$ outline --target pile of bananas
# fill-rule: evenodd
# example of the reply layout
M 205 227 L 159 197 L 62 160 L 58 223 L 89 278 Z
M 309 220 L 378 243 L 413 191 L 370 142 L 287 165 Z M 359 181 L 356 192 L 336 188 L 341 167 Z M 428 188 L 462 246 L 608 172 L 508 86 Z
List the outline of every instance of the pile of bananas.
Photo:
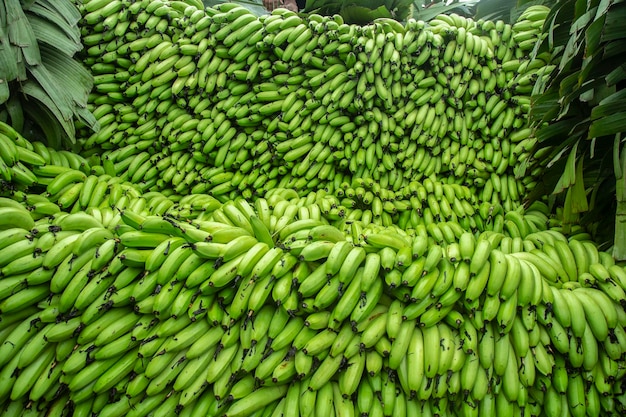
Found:
M 442 181 L 464 185 L 481 198 L 514 209 L 533 186 L 541 168 L 526 175 L 513 172 L 518 160 L 531 161 L 530 152 L 536 140 L 528 127 L 527 116 L 533 83 L 551 72 L 550 54 L 546 52 L 531 60 L 529 53 L 539 37 L 548 8 L 535 6 L 528 8 L 514 25 L 490 21 L 476 21 L 456 15 L 441 16 L 427 23 L 410 19 L 404 26 L 386 18 L 365 26 L 344 24 L 339 16 L 299 15 L 281 8 L 259 18 L 237 4 L 227 3 L 205 11 L 181 1 L 151 0 L 99 0 L 82 4 L 84 60 L 95 75 L 95 87 L 89 101 L 102 129 L 81 142 L 84 154 L 99 153 L 116 165 L 112 174 L 139 184 L 144 191 L 174 190 L 178 194 L 209 193 L 223 202 L 241 195 L 250 199 L 276 187 L 293 189 L 302 194 L 324 188 L 332 192 L 355 178 L 371 178 L 385 188 L 396 192 L 414 181 L 433 176 Z
M 0 203 L 0 402 L 4 415 L 89 416 L 168 416 L 361 415 L 382 416 L 455 415 L 618 416 L 625 412 L 626 269 L 595 245 L 588 233 L 576 226 L 566 235 L 543 202 L 511 212 L 495 206 L 477 206 L 474 218 L 486 218 L 480 229 L 470 230 L 440 216 L 414 226 L 363 219 L 367 210 L 350 207 L 344 200 L 361 186 L 387 202 L 399 204 L 403 195 L 360 181 L 340 187 L 339 195 L 320 190 L 302 195 L 293 189 L 276 187 L 254 201 L 239 198 L 222 202 L 207 194 L 172 195 L 142 191 L 140 186 L 105 173 L 102 165 L 25 140 L 6 125 L 0 125 L 3 163 L 11 173 L 19 169 L 35 179 L 27 182 L 19 174 L 3 180 Z M 478 204 L 463 187 L 427 180 L 414 185 L 423 213 L 453 196 L 471 206 Z
M 626 413 L 626 271 L 578 225 L 566 229 L 545 203 L 521 204 L 542 170 L 531 153 L 535 140 L 526 120 L 532 86 L 551 71 L 549 52 L 529 59 L 549 9 L 531 5 L 514 25 L 442 15 L 430 22 L 380 20 L 364 27 L 344 24 L 339 17 L 302 16 L 280 9 L 260 18 L 231 3 L 204 10 L 199 1 L 93 0 L 80 2 L 85 62 L 96 77 L 90 103 L 102 129 L 93 135 L 84 129 L 77 154 L 27 140 L 0 122 L 0 411 L 7 416 L 366 416 L 617 416 Z
M 332 193 L 320 190 L 306 194 L 308 214 L 299 213 L 300 218 L 323 217 L 343 230 L 354 228 L 356 224 L 370 225 L 397 226 L 402 230 L 423 229 L 438 243 L 454 241 L 464 231 L 480 232 L 487 231 L 503 232 L 512 237 L 521 237 L 544 227 L 550 220 L 542 210 L 528 210 L 520 206 L 515 210 L 506 211 L 495 197 L 483 202 L 473 194 L 470 187 L 426 177 L 422 182 L 412 181 L 395 192 L 385 188 L 370 178 L 364 179 L 354 177 L 351 184 L 344 182 Z M 179 218 L 192 219 L 202 215 L 202 211 L 188 205 L 174 207 L 176 193 L 154 191 L 143 193 L 141 185 L 107 173 L 115 170 L 108 159 L 101 160 L 97 157 L 86 159 L 76 153 L 55 150 L 39 142 L 30 143 L 5 124 L 0 123 L 0 141 L 4 143 L 2 166 L 6 173 L 3 186 L 11 191 L 12 197 L 25 202 L 34 218 L 38 219 L 64 211 L 109 210 L 114 205 L 119 211 L 128 208 L 134 211 L 141 211 L 148 206 L 151 213 L 161 215 L 166 214 Z M 266 197 L 278 192 L 278 198 L 284 198 L 284 192 L 294 200 L 302 195 L 293 189 L 276 187 L 266 193 Z M 354 236 L 361 234 L 353 231 Z

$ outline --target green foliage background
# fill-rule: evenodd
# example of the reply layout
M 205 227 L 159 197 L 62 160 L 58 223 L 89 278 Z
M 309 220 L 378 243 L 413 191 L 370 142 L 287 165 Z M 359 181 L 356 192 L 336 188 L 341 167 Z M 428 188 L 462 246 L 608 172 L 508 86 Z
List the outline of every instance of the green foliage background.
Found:
M 17 130 L 27 136 L 35 135 L 60 148 L 75 143 L 75 122 L 79 122 L 93 129 L 97 128 L 95 118 L 87 109 L 87 99 L 93 84 L 93 76 L 73 56 L 83 48 L 78 25 L 81 15 L 71 0 L 4 0 L 0 6 L 0 120 L 9 123 Z
M 537 84 L 531 110 L 538 140 L 537 152 L 544 154 L 541 163 L 545 165 L 544 183 L 536 191 L 535 199 L 549 194 L 557 204 L 563 206 L 565 224 L 581 223 L 588 227 L 598 242 L 608 249 L 612 246 L 615 259 L 626 260 L 626 181 L 624 175 L 626 168 L 626 143 L 624 137 L 626 130 L 626 61 L 623 54 L 626 49 L 626 4 L 615 1 L 603 1 L 559 0 L 553 4 L 544 31 L 547 35 L 542 43 L 537 45 L 536 52 L 550 49 L 559 68 L 545 85 Z M 612 217 L 606 213 L 616 213 Z

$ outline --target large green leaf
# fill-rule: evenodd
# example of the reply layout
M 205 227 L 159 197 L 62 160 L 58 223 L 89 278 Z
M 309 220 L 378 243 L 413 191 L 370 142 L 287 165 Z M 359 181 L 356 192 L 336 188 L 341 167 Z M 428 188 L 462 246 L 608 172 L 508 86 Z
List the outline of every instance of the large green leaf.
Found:
M 0 79 L 0 106 L 3 102 L 4 103 L 10 99 L 11 92 L 8 83 L 5 79 Z
M 342 7 L 355 6 L 361 6 L 373 10 L 382 7 L 386 8 L 388 7 L 392 7 L 392 1 L 388 0 L 363 0 L 359 1 L 351 0 L 344 0 L 340 2 Z
M 544 126 L 536 131 L 536 136 L 540 144 L 546 144 L 543 146 L 550 146 L 554 145 L 558 143 L 563 143 L 563 137 L 568 134 L 571 130 L 572 122 L 568 119 L 564 119 L 566 120 L 557 121 Z
M 337 11 L 341 9 L 345 2 L 341 0 L 330 1 L 320 0 L 308 0 L 305 2 L 305 6 L 304 10 L 311 13 L 317 10 L 327 9 L 331 10 L 335 10 Z
M 42 88 L 39 84 L 30 80 L 28 80 L 22 84 L 20 89 L 22 93 L 28 96 L 29 98 L 39 102 L 39 105 L 44 107 L 48 112 L 54 116 L 54 122 L 60 125 L 65 133 L 71 140 L 72 144 L 74 142 L 73 138 L 75 138 L 75 126 L 70 116 L 69 120 L 59 108 L 57 104 L 50 96 L 47 91 Z M 50 142 L 57 142 L 60 138 L 50 138 Z M 43 124 L 45 121 L 41 121 Z
M 19 1 L 20 0 L 4 0 L 6 10 L 7 26 L 7 31 L 9 42 L 14 45 L 19 46 L 28 65 L 36 65 L 40 63 L 40 57 L 38 43 L 29 21 L 26 16 Z
M 579 141 L 576 142 L 569 152 L 569 154 L 565 166 L 564 170 L 555 187 L 553 191 L 554 195 L 562 192 L 573 185 L 576 179 L 576 160 L 578 155 L 577 153 Z
M 27 15 L 31 20 L 33 16 L 37 16 L 55 25 L 58 29 L 62 31 L 68 39 L 75 42 L 78 46 L 82 46 L 80 32 L 76 22 L 70 22 L 61 16 L 59 10 L 52 10 L 46 7 L 39 2 L 35 2 L 27 11 Z M 62 4 L 62 1 L 58 2 Z
M 3 110 L 3 117 L 10 117 L 16 129 L 21 131 L 23 125 L 40 124 L 47 133 L 56 133 L 62 136 L 55 138 L 48 138 L 50 143 L 60 144 L 64 140 L 75 141 L 75 121 L 79 120 L 92 129 L 97 128 L 96 120 L 87 108 L 88 95 L 93 85 L 93 75 L 72 57 L 83 48 L 78 23 L 82 17 L 75 0 L 6 0 L 0 4 L 0 95 L 0 104 L 4 103 Z M 26 120 L 36 114 L 41 118 L 33 121 Z M 56 124 L 58 128 L 50 128 Z
M 621 141 L 620 133 L 617 133 L 614 138 L 613 155 L 613 159 L 614 171 L 616 180 L 624 180 L 624 170 L 622 166 L 621 159 L 620 155 Z M 626 181 L 624 184 L 626 185 Z
M 93 75 L 78 61 L 69 57 L 60 49 L 50 45 L 43 45 L 41 51 L 44 64 L 46 68 L 51 74 L 55 78 L 64 85 L 64 89 L 69 95 L 74 103 L 81 106 L 87 106 L 88 96 L 93 86 Z
M 594 120 L 589 127 L 588 138 L 597 138 L 605 136 L 612 136 L 620 132 L 626 132 L 626 111 L 622 112 L 614 112 L 613 114 Z
M 518 2 L 515 0 L 482 0 L 477 3 L 475 15 L 475 18 L 489 20 L 502 20 L 508 23 L 513 22 L 518 17 L 519 13 L 516 7 Z
M 25 123 L 24 114 L 21 102 L 17 95 L 12 95 L 10 99 L 5 102 L 4 106 L 9 116 L 11 125 L 14 129 L 18 131 L 22 131 Z
M 56 116 L 42 103 L 33 99 L 24 110 L 27 116 L 25 130 L 35 133 L 27 136 L 32 136 L 46 142 L 48 146 L 58 149 L 64 148 L 66 144 L 61 139 L 66 136 L 66 133 L 58 122 Z
M 552 120 L 558 118 L 560 110 L 559 106 L 554 106 L 554 101 L 559 99 L 561 97 L 551 88 L 549 91 L 533 97 L 531 101 L 531 107 L 530 116 L 537 121 L 547 122 Z M 550 126 L 544 126 L 547 128 Z
M 570 27 L 569 33 L 572 34 L 579 33 L 585 29 L 589 23 L 594 21 L 595 13 L 595 8 L 586 12 L 582 15 L 578 17 Z
M 571 23 L 575 18 L 575 14 L 572 0 L 567 1 L 558 1 L 553 6 L 550 2 L 551 7 L 550 11 L 545 21 L 544 26 L 546 33 L 546 43 L 553 56 L 558 59 L 563 52 L 565 47 L 570 37 L 570 27 Z
M 573 34 L 569 39 L 563 51 L 558 69 L 559 71 L 563 71 L 572 65 L 574 60 L 578 55 L 583 45 L 579 39 L 580 34 Z
M 619 57 L 623 58 L 624 55 L 624 51 L 626 51 L 626 39 L 624 40 L 615 40 L 607 43 L 604 47 L 604 52 L 603 57 L 606 59 L 613 57 Z
M 591 119 L 595 120 L 617 113 L 622 112 L 626 112 L 626 90 L 621 90 L 612 94 L 600 101 L 600 103 L 592 109 L 591 114 Z
M 622 3 L 623 4 L 615 4 L 606 15 L 605 24 L 601 36 L 602 42 L 608 42 L 613 40 L 626 38 L 626 4 Z
M 42 58 L 49 72 L 63 84 L 70 99 L 74 115 L 83 123 L 93 130 L 98 130 L 97 120 L 87 109 L 88 95 L 93 85 L 93 77 L 89 71 L 79 62 L 69 57 L 56 48 L 45 45 L 42 48 Z M 69 138 L 73 141 L 74 138 Z
M 562 110 L 565 114 L 567 111 L 567 107 L 571 102 L 574 99 L 578 98 L 582 92 L 586 89 L 590 88 L 589 86 L 583 87 L 580 82 L 579 71 L 576 71 L 564 77 L 559 86 L 560 105 L 564 109 Z
M 39 41 L 55 47 L 64 52 L 67 56 L 71 57 L 82 49 L 82 43 L 77 42 L 73 39 L 68 37 L 66 33 L 59 26 L 50 24 L 48 20 L 35 15 L 30 15 L 28 19 L 31 25 L 34 34 Z
M 591 23 L 585 30 L 585 53 L 587 57 L 593 56 L 597 54 L 598 50 L 601 40 L 602 29 L 604 25 L 603 19 L 599 19 Z
M 0 26 L 0 80 L 4 81 L 5 84 L 17 78 L 19 74 L 17 56 L 15 55 L 15 51 L 10 44 L 8 37 Z M 4 102 L 1 99 L 0 103 Z
M 469 7 L 457 1 L 449 3 L 445 2 L 431 3 L 428 7 L 420 9 L 414 7 L 414 13 L 413 17 L 419 20 L 429 21 L 441 14 L 447 14 L 453 12 L 461 15 L 470 16 L 471 14 Z
M 58 24 L 60 24 L 60 20 L 64 20 L 69 27 L 75 27 L 78 31 L 78 23 L 82 17 L 81 14 L 73 0 L 36 0 L 34 4 L 36 4 L 48 9 L 58 16 L 54 21 Z
M 67 90 L 63 88 L 63 86 L 59 85 L 58 81 L 44 65 L 37 65 L 29 68 L 29 71 L 33 78 L 56 106 L 54 106 L 58 111 L 58 113 L 65 122 L 68 122 L 72 120 L 73 112 L 73 104 Z
M 585 13 L 585 12 L 591 8 L 594 8 L 598 6 L 592 3 L 592 1 L 582 0 L 575 0 L 573 6 L 574 12 L 574 16 L 580 16 Z
M 599 54 L 594 54 L 592 55 L 588 55 L 582 60 L 581 69 L 578 77 L 579 79 L 579 84 L 581 85 L 590 80 L 594 77 L 597 77 L 596 71 L 604 67 L 602 56 Z
M 597 9 L 596 20 L 607 13 L 612 4 L 619 2 L 615 0 L 600 0 L 597 6 Z
M 605 80 L 608 85 L 616 85 L 621 81 L 626 80 L 626 63 L 622 63 L 622 64 L 615 68 L 607 75 Z
M 365 7 L 353 5 L 349 5 L 340 9 L 339 13 L 347 23 L 352 24 L 364 25 L 378 18 L 392 18 L 392 14 L 386 7 L 382 6 L 372 9 Z

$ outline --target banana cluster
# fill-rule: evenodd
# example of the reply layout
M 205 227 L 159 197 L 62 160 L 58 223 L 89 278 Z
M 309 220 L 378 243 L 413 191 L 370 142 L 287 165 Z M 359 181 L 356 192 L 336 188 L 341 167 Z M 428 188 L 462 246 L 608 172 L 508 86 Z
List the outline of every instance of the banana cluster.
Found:
M 26 140 L 8 126 L 0 123 L 0 407 L 4 415 L 146 416 L 344 416 L 495 415 L 578 416 L 623 415 L 626 410 L 625 368 L 626 350 L 626 269 L 598 247 L 582 226 L 562 224 L 544 201 L 521 205 L 539 172 L 525 174 L 536 139 L 525 123 L 532 86 L 551 71 L 549 54 L 530 55 L 549 9 L 531 5 L 514 25 L 442 15 L 429 23 L 410 21 L 404 26 L 385 18 L 365 27 L 345 25 L 339 17 L 300 16 L 281 9 L 260 18 L 231 3 L 204 10 L 199 1 L 90 0 L 82 3 L 85 61 L 97 78 L 90 102 L 103 130 L 81 140 L 81 155 Z
M 282 8 L 260 18 L 234 3 L 203 10 L 183 2 L 114 0 L 103 7 L 100 1 L 87 1 L 83 7 L 84 60 L 95 75 L 95 87 L 89 103 L 103 129 L 82 142 L 85 152 L 102 152 L 116 167 L 115 175 L 143 185 L 145 191 L 172 189 L 178 194 L 209 193 L 224 202 L 240 194 L 250 199 L 275 187 L 292 188 L 302 194 L 322 188 L 338 190 L 343 182 L 352 183 L 354 178 L 371 179 L 396 192 L 411 182 L 432 176 L 467 186 L 484 200 L 510 208 L 517 207 L 539 171 L 526 176 L 514 171 L 517 160 L 529 159 L 535 140 L 526 124 L 533 82 L 551 72 L 548 53 L 530 59 L 528 45 L 539 40 L 547 7 L 530 7 L 515 25 L 489 21 L 474 21 L 457 15 L 441 16 L 427 23 L 410 19 L 404 26 L 387 18 L 366 26 L 346 25 L 339 16 L 299 15 Z
M 281 199 L 298 207 L 300 218 L 323 218 L 341 229 L 355 229 L 348 232 L 359 241 L 357 224 L 390 226 L 397 225 L 400 230 L 425 228 L 438 243 L 455 240 L 464 230 L 505 232 L 509 236 L 523 236 L 542 227 L 550 219 L 540 211 L 521 210 L 505 212 L 497 198 L 481 201 L 468 186 L 440 181 L 434 177 L 411 182 L 394 192 L 370 178 L 355 178 L 349 183 L 343 181 L 333 193 L 320 190 L 303 195 L 292 188 L 275 187 L 265 194 L 273 206 Z M 7 185 L 12 192 L 12 197 L 27 205 L 36 219 L 66 211 L 86 211 L 100 217 L 106 217 L 105 224 L 109 224 L 116 213 L 111 209 L 123 210 L 128 207 L 134 211 L 180 218 L 195 218 L 202 215 L 201 205 L 207 202 L 204 194 L 193 193 L 183 200 L 174 190 L 144 192 L 148 184 L 128 175 L 116 176 L 115 172 L 129 166 L 128 173 L 138 165 L 139 158 L 129 157 L 122 148 L 102 158 L 95 154 L 85 158 L 69 151 L 57 151 L 39 142 L 30 143 L 3 124 L 6 133 L 15 138 L 5 149 L 7 160 L 19 164 L 11 167 L 28 173 L 29 182 L 12 177 Z M 158 172 L 158 162 L 154 166 L 154 159 L 148 157 L 151 172 Z M 218 181 L 224 172 L 212 174 L 212 181 Z M 205 167 L 202 172 L 216 172 L 215 168 Z M 114 164 L 111 160 L 120 158 L 120 162 Z M 210 204 L 219 203 L 214 197 Z M 307 208 L 311 213 L 303 213 Z
M 66 168 L 70 168 L 78 170 L 89 171 L 93 162 L 99 165 L 99 158 L 89 161 L 77 154 L 66 150 L 57 150 L 39 142 L 30 142 L 4 122 L 0 122 L 0 180 L 3 189 L 7 188 L 24 190 L 30 188 L 36 188 L 45 184 L 45 177 L 55 176 L 58 171 Z
M 167 415 L 178 414 L 245 416 L 268 412 L 310 416 L 315 412 L 388 415 L 474 415 L 478 412 L 547 415 L 585 411 L 595 416 L 622 412 L 623 361 L 626 350 L 626 270 L 598 248 L 583 230 L 564 236 L 545 204 L 537 203 L 525 210 L 503 215 L 504 230 L 461 231 L 442 241 L 427 226 L 412 228 L 350 220 L 351 208 L 340 208 L 340 198 L 320 190 L 301 198 L 295 190 L 276 188 L 254 201 L 237 199 L 223 203 L 204 193 L 174 199 L 155 192 L 143 193 L 129 186 L 116 205 L 90 206 L 43 216 L 30 208 L 27 193 L 16 191 L 0 199 L 0 337 L 0 398 L 7 413 L 48 413 L 63 406 L 77 415 Z M 47 184 L 63 188 L 67 170 Z

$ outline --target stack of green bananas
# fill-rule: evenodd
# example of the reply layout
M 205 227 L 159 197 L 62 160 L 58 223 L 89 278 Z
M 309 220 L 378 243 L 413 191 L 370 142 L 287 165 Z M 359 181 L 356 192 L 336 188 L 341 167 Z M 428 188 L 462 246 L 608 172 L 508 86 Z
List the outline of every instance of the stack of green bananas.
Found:
M 91 169 L 89 161 L 77 154 L 66 150 L 58 150 L 48 147 L 40 142 L 30 142 L 4 122 L 0 122 L 0 181 L 3 188 L 20 189 L 35 188 L 46 184 L 46 177 L 55 176 L 59 169 L 69 168 L 86 171 Z
M 411 228 L 349 220 L 351 209 L 325 214 L 324 207 L 338 208 L 339 199 L 321 190 L 301 198 L 295 190 L 276 188 L 254 201 L 236 199 L 221 203 L 209 195 L 199 194 L 178 198 L 152 192 L 142 193 L 130 186 L 118 205 L 103 205 L 45 215 L 31 211 L 25 191 L 10 191 L 0 201 L 0 402 L 7 415 L 82 415 L 273 415 L 452 415 L 620 415 L 626 406 L 623 387 L 626 344 L 626 269 L 597 247 L 583 230 L 564 236 L 545 204 L 537 203 L 524 212 L 507 212 L 508 228 L 474 233 L 462 230 L 440 241 L 427 226 Z M 61 172 L 48 186 L 66 177 Z M 445 222 L 433 221 L 440 229 Z
M 302 197 L 294 189 L 276 187 L 266 193 L 266 198 L 272 195 L 271 204 L 275 204 L 281 199 L 289 200 L 299 211 L 299 218 L 317 217 L 322 218 L 340 228 L 355 229 L 357 224 L 397 225 L 401 229 L 425 229 L 437 243 L 454 241 L 463 231 L 481 232 L 485 231 L 504 232 L 510 236 L 523 237 L 543 226 L 549 219 L 545 216 L 533 219 L 533 211 L 521 209 L 505 212 L 497 199 L 480 201 L 468 187 L 454 183 L 445 183 L 432 178 L 424 178 L 422 182 L 412 181 L 395 192 L 385 188 L 372 179 L 353 178 L 351 185 L 345 182 L 331 194 L 323 190 L 313 191 Z M 177 195 L 173 190 L 143 192 L 144 184 L 115 176 L 116 167 L 109 158 L 100 159 L 95 155 L 87 159 L 68 151 L 57 151 L 38 142 L 30 143 L 3 123 L 0 127 L 15 139 L 4 149 L 8 161 L 16 161 L 12 167 L 28 173 L 28 182 L 12 177 L 8 195 L 26 204 L 36 219 L 64 211 L 70 212 L 85 211 L 100 218 L 105 217 L 105 224 L 109 224 L 116 213 L 112 208 L 123 210 L 128 208 L 136 212 L 173 216 L 179 219 L 201 216 L 200 204 L 209 204 L 204 194 L 192 194 L 184 198 Z M 303 204 L 313 212 L 304 214 Z M 137 160 L 130 158 L 121 161 L 130 161 L 133 166 Z M 359 232 L 355 230 L 350 233 L 358 239 Z M 212 205 L 219 202 L 213 198 Z M 150 170 L 157 172 L 154 165 Z
M 532 82 L 550 72 L 550 54 L 530 59 L 528 46 L 539 39 L 547 7 L 531 5 L 514 25 L 488 21 L 474 21 L 457 15 L 441 16 L 429 23 L 411 20 L 404 25 L 384 19 L 363 27 L 342 23 L 340 16 L 298 15 L 282 8 L 258 18 L 241 6 L 229 2 L 204 11 L 180 1 L 153 0 L 104 2 L 95 0 L 83 3 L 84 60 L 96 77 L 90 104 L 103 129 L 83 141 L 84 152 L 103 153 L 116 166 L 115 175 L 142 185 L 144 191 L 173 189 L 177 194 L 209 193 L 224 202 L 240 194 L 249 199 L 275 187 L 296 189 L 301 195 L 322 188 L 337 190 L 343 182 L 352 183 L 354 178 L 371 179 L 396 192 L 411 182 L 432 176 L 469 187 L 475 195 L 508 209 L 517 207 L 539 172 L 519 176 L 513 169 L 518 160 L 528 160 L 535 141 L 526 123 Z
M 623 415 L 626 410 L 626 269 L 598 247 L 579 225 L 565 230 L 544 202 L 520 205 L 539 171 L 518 179 L 511 162 L 528 163 L 535 140 L 524 122 L 533 81 L 550 71 L 550 55 L 527 56 L 539 36 L 548 9 L 533 5 L 514 25 L 442 16 L 429 23 L 409 21 L 405 27 L 384 19 L 365 27 L 345 25 L 338 17 L 302 17 L 280 10 L 259 19 L 232 3 L 201 11 L 195 1 L 88 0 L 81 4 L 87 64 L 97 76 L 91 103 L 103 130 L 83 140 L 81 155 L 30 142 L 0 123 L 2 181 L 0 191 L 0 409 L 3 415 L 88 416 L 330 416 Z
M 345 221 L 360 220 L 366 224 L 374 223 L 386 226 L 397 225 L 403 229 L 414 229 L 419 227 L 434 226 L 444 221 L 453 223 L 462 230 L 482 231 L 487 230 L 501 231 L 503 227 L 503 210 L 500 202 L 479 201 L 469 187 L 453 183 L 452 184 L 439 181 L 435 178 L 424 178 L 422 182 L 412 181 L 395 192 L 382 187 L 379 183 L 370 179 L 353 178 L 352 184 L 344 183 L 334 193 L 344 211 L 350 212 Z

